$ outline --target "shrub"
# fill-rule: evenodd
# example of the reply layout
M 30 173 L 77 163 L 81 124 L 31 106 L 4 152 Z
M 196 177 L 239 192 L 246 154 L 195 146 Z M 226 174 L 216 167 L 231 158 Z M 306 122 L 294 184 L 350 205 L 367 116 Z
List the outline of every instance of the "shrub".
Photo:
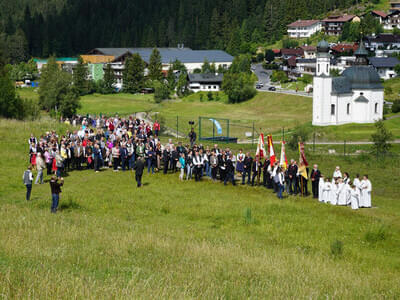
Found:
M 390 151 L 391 145 L 389 142 L 393 139 L 393 135 L 385 126 L 384 122 L 382 120 L 375 122 L 376 131 L 375 133 L 371 135 L 371 141 L 375 144 L 371 147 L 373 148 L 373 153 L 376 154 L 385 154 Z
M 277 82 L 284 83 L 288 82 L 288 77 L 284 71 L 273 70 L 271 77 L 271 81 L 273 82 Z
M 203 95 L 204 94 L 200 93 L 199 98 L 200 98 L 200 102 L 203 102 Z
M 219 101 L 220 100 L 220 96 L 218 92 L 216 92 L 215 99 L 215 101 Z
M 211 101 L 213 100 L 213 95 L 211 91 L 210 90 L 207 94 L 208 100 Z
M 169 98 L 169 96 L 170 96 L 168 87 L 164 84 L 158 81 L 154 81 L 153 85 L 155 90 L 154 94 L 154 98 L 156 103 L 161 103 L 163 99 L 164 100 Z
M 334 257 L 338 257 L 342 256 L 343 252 L 343 242 L 338 240 L 336 240 L 332 242 L 330 248 L 331 253 Z
M 400 100 L 395 100 L 393 103 L 392 107 L 391 109 L 393 113 L 397 113 L 400 112 Z

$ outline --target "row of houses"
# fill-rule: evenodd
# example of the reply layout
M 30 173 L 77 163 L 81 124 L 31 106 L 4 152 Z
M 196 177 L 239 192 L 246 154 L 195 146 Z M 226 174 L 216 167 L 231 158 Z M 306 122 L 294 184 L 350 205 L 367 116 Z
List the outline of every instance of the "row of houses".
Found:
M 343 15 L 333 15 L 321 20 L 298 20 L 288 25 L 287 33 L 290 38 L 307 38 L 314 34 L 323 30 L 328 35 L 338 36 L 342 34 L 343 30 L 345 24 L 351 22 L 360 22 L 362 18 L 370 14 L 378 20 L 385 30 L 391 30 L 395 28 L 400 29 L 400 0 L 392 0 L 390 3 L 390 8 L 387 13 L 379 10 L 373 10 L 359 16 L 347 14 Z
M 310 37 L 314 34 L 323 30 L 328 35 L 332 35 L 336 36 L 341 34 L 343 30 L 344 25 L 349 22 L 360 22 L 360 17 L 353 15 L 344 15 L 342 16 L 330 16 L 322 20 L 298 20 L 288 25 L 287 33 L 290 38 L 306 38 Z
M 216 68 L 228 69 L 233 61 L 233 57 L 224 51 L 218 50 L 193 50 L 180 45 L 176 48 L 158 48 L 161 58 L 162 68 L 162 72 L 166 75 L 172 63 L 177 60 L 184 64 L 189 74 L 189 87 L 194 91 L 219 91 L 222 80 L 222 74 L 193 74 L 195 70 L 200 69 L 205 61 L 215 64 Z M 140 55 L 146 66 L 145 75 L 147 72 L 147 68 L 153 48 L 96 48 L 81 56 L 82 60 L 88 67 L 89 79 L 96 81 L 104 79 L 104 71 L 109 64 L 114 72 L 116 80 L 115 88 L 121 89 L 123 85 L 123 72 L 125 68 L 125 64 L 128 57 L 136 53 Z M 74 67 L 78 62 L 78 58 L 56 58 L 57 63 L 65 70 L 72 72 Z M 41 59 L 35 59 L 39 72 L 48 60 Z
M 288 73 L 289 77 L 299 77 L 305 74 L 314 75 L 316 74 L 316 57 L 317 49 L 313 46 L 302 46 L 295 49 L 286 49 L 274 50 L 275 55 L 282 61 L 282 70 Z M 376 36 L 372 37 L 366 37 L 364 44 L 367 45 L 369 41 L 369 48 L 365 47 L 372 53 L 375 52 L 375 56 L 371 57 L 368 57 L 368 63 L 375 68 L 381 79 L 389 79 L 396 76 L 395 68 L 400 62 L 397 57 L 389 56 L 384 50 L 375 50 L 376 42 L 385 39 L 380 36 Z M 358 43 L 342 43 L 338 44 L 330 45 L 330 68 L 336 70 L 340 73 L 355 64 L 356 58 L 354 54 L 359 47 Z M 393 53 L 396 50 L 390 50 L 389 54 Z M 394 47 L 391 43 L 388 47 Z M 385 36 L 390 34 L 384 34 Z

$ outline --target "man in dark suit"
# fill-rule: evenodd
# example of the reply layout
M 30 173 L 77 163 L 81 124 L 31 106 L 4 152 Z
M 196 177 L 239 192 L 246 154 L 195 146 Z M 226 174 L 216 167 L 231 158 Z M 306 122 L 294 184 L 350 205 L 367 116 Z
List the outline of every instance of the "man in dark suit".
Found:
M 137 183 L 137 187 L 141 187 L 142 183 L 141 184 L 142 178 L 144 167 L 145 166 L 144 159 L 141 157 L 139 157 L 136 162 L 134 169 L 135 169 L 135 178 Z
M 289 194 L 291 195 L 294 193 L 296 196 L 298 192 L 297 183 L 298 185 L 297 178 L 298 166 L 296 165 L 294 160 L 292 158 L 291 163 L 288 168 L 289 186 Z
M 163 173 L 166 174 L 167 174 L 170 160 L 171 155 L 168 147 L 165 147 L 165 148 L 162 155 L 164 168 Z
M 313 198 L 317 198 L 318 200 L 319 194 L 319 183 L 321 175 L 320 169 L 319 171 L 318 169 L 318 165 L 314 164 L 313 169 L 310 176 L 312 184 L 312 188 Z
M 230 155 L 226 161 L 226 174 L 224 182 L 224 185 L 227 185 L 227 182 L 230 181 L 231 181 L 233 186 L 237 185 L 235 183 L 234 175 L 235 169 L 232 161 L 231 158 L 232 154 L 231 157 Z
M 255 180 L 257 177 L 257 185 L 260 183 L 260 181 L 259 183 L 262 168 L 262 164 L 258 155 L 257 155 L 254 161 L 253 162 L 252 169 L 253 173 L 251 183 L 252 186 L 254 186 Z
M 120 155 L 122 167 L 122 171 L 126 171 L 125 170 L 127 167 L 129 170 L 128 157 L 128 152 L 125 144 L 122 144 L 122 146 L 120 150 Z
M 250 157 L 250 153 L 246 153 L 246 155 L 244 159 L 244 170 L 242 174 L 242 185 L 244 185 L 246 180 L 246 175 L 247 177 L 247 184 L 250 184 L 251 168 L 252 168 L 253 160 L 251 156 Z

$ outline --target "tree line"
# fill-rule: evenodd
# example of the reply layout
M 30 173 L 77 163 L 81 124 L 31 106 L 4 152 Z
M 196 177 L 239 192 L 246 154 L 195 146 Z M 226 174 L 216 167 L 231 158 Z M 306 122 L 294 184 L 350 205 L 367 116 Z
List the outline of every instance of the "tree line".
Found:
M 196 49 L 223 49 L 234 55 L 241 53 L 255 52 L 258 45 L 265 42 L 279 40 L 286 31 L 286 25 L 297 19 L 315 18 L 322 17 L 329 11 L 336 8 L 347 8 L 360 0 L 181 0 L 154 0 L 150 1 L 132 0 L 56 0 L 52 1 L 44 0 L 27 1 L 23 0 L 8 1 L 0 0 L 0 7 L 8 7 L 0 11 L 0 44 L 5 55 L 7 62 L 16 63 L 27 60 L 31 57 L 68 56 L 81 54 L 98 47 L 175 47 L 180 44 Z

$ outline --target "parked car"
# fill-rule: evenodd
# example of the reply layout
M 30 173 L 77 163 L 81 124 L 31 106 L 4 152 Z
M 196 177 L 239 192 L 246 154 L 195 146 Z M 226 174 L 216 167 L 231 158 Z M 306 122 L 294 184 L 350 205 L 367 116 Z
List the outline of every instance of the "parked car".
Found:
M 276 88 L 273 86 L 271 86 L 267 89 L 270 91 L 276 91 Z
M 261 85 L 257 83 L 256 85 L 256 89 L 261 89 L 263 87 Z

